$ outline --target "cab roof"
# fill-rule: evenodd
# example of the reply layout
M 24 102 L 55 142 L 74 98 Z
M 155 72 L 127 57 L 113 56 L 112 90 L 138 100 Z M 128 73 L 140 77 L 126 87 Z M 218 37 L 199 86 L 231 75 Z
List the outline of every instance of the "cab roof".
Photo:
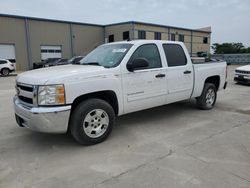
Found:
M 119 44 L 131 44 L 135 45 L 148 44 L 152 43 L 155 44 L 160 44 L 164 43 L 171 44 L 183 44 L 183 42 L 176 41 L 160 40 L 133 40 L 129 41 L 123 41 L 108 43 L 107 43 L 103 45 Z

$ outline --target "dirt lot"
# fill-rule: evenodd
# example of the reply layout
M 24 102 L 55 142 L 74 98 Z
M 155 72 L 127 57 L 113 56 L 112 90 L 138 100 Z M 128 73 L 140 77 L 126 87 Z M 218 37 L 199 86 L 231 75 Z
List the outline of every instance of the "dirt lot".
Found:
M 250 187 L 250 86 L 238 85 L 233 82 L 233 71 L 236 66 L 229 66 L 229 82 L 227 90 L 219 92 L 216 108 L 210 111 L 201 111 L 196 108 L 194 101 L 186 101 L 127 115 L 119 118 L 111 136 L 106 142 L 90 147 L 79 146 L 68 135 L 55 135 L 34 133 L 24 128 L 19 128 L 15 122 L 12 101 L 14 94 L 15 76 L 6 77 L 0 77 L 0 188 L 28 187 L 55 188 L 77 187 L 81 188 L 98 187 L 130 188 L 135 187 L 152 188 L 168 187 L 172 188 L 179 187 L 202 187 L 221 188 Z

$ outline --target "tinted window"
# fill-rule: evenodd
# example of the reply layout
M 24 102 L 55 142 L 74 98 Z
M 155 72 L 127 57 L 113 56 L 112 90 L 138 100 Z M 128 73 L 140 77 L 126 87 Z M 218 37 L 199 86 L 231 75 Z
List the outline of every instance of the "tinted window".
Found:
M 14 59 L 8 59 L 11 63 L 15 63 L 17 61 Z
M 164 44 L 163 46 L 165 53 L 167 61 L 169 67 L 180 66 L 186 65 L 187 64 L 187 60 L 184 52 L 181 46 L 176 44 Z
M 146 31 L 144 31 L 140 30 L 139 32 L 138 30 L 138 39 L 146 39 Z
M 131 61 L 138 58 L 144 58 L 149 62 L 149 66 L 145 69 L 157 68 L 162 67 L 161 60 L 157 46 L 153 44 L 146 44 L 148 45 L 143 45 L 138 48 L 137 49 L 132 56 L 130 60 Z
M 127 32 L 123 32 L 123 40 L 129 40 L 129 31 L 125 31 Z
M 0 59 L 0 64 L 4 64 L 8 62 L 1 60 Z
M 114 35 L 109 35 L 108 43 L 109 42 L 114 42 Z
M 155 40 L 161 40 L 161 33 L 159 32 L 155 32 L 154 35 Z

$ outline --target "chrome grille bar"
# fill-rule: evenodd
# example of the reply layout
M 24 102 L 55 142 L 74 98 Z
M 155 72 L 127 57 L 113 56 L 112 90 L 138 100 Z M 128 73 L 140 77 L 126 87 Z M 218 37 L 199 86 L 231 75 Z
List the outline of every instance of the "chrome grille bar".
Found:
M 30 107 L 35 106 L 37 105 L 36 100 L 36 95 L 37 91 L 36 86 L 35 86 L 21 83 L 17 83 L 16 85 L 16 89 L 17 95 L 21 103 L 23 103 L 25 105 Z

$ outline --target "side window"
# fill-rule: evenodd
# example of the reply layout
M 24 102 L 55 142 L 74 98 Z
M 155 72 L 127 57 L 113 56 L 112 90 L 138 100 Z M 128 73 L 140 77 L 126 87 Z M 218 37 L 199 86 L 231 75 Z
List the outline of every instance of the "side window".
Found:
M 8 62 L 1 60 L 0 59 L 0 64 L 6 64 Z
M 130 61 L 131 61 L 138 58 L 144 58 L 149 62 L 149 66 L 146 68 L 145 69 L 159 68 L 162 67 L 160 55 L 158 49 L 158 47 L 154 44 L 145 44 L 147 45 L 143 45 L 136 49 L 136 50 L 130 59 Z
M 163 46 L 167 61 L 168 65 L 168 67 L 183 66 L 187 64 L 187 59 L 185 54 L 181 46 L 177 44 L 163 44 Z

